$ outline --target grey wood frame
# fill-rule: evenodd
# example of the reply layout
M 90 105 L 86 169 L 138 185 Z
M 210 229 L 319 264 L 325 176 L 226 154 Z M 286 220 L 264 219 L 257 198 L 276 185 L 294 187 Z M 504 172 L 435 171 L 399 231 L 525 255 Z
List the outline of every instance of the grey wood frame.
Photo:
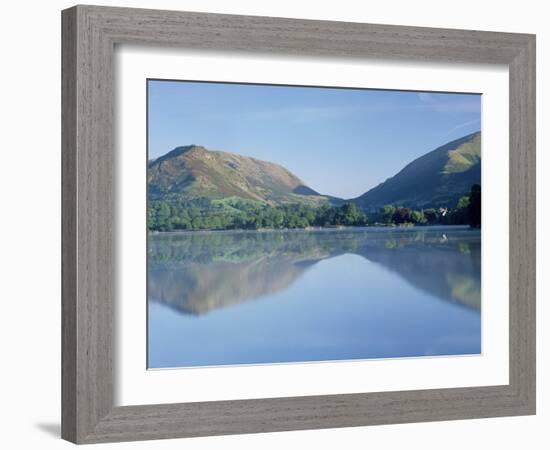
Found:
M 381 424 L 535 414 L 535 35 L 319 21 L 89 6 L 76 6 L 62 12 L 62 428 L 62 438 L 77 443 L 87 443 L 324 428 Z M 115 44 L 135 43 L 196 49 L 322 56 L 333 58 L 381 58 L 508 65 L 510 88 L 510 342 L 510 384 L 498 386 L 245 400 L 114 407 L 113 398 L 113 369 L 112 360 L 115 265 L 114 260 L 114 171 L 115 149 L 113 141 L 113 55 Z

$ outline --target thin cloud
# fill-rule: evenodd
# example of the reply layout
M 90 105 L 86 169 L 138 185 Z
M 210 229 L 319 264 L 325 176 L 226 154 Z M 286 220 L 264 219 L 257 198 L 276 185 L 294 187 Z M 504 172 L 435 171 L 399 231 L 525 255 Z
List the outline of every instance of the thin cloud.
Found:
M 452 128 L 446 132 L 447 135 L 466 127 L 480 123 L 480 119 L 472 119 L 474 120 L 467 121 L 463 123 L 457 125 Z

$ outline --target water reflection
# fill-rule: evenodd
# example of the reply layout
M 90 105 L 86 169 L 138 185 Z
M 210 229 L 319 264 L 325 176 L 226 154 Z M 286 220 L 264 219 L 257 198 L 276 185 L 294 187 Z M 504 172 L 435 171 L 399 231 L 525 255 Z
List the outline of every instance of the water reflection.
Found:
M 447 302 L 459 303 L 474 310 L 480 310 L 481 268 L 479 231 L 456 227 L 431 227 L 410 229 L 364 229 L 309 231 L 187 233 L 155 235 L 149 236 L 148 282 L 148 297 L 150 301 L 168 305 L 179 312 L 190 315 L 202 315 L 214 310 L 261 298 L 287 289 L 320 261 L 346 254 L 356 254 L 390 271 L 415 288 Z

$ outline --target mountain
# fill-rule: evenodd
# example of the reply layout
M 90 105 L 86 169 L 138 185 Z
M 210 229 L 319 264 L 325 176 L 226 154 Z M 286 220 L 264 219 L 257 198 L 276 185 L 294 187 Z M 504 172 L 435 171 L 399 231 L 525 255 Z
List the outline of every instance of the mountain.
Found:
M 277 164 L 223 151 L 212 151 L 198 145 L 190 145 L 176 148 L 167 154 L 148 163 L 148 180 L 149 198 L 153 200 L 178 200 L 185 201 L 202 198 L 219 199 L 233 197 L 275 205 L 286 203 L 307 203 L 316 204 L 329 201 L 329 197 L 320 194 L 309 187 L 298 177 L 285 168 Z
M 395 175 L 352 201 L 366 210 L 376 210 L 386 204 L 409 207 L 455 207 L 459 198 L 469 193 L 472 185 L 481 183 L 481 133 L 477 132 L 448 143 L 418 158 L 410 163 Z
M 274 206 L 283 204 L 298 203 L 316 205 L 327 203 L 342 205 L 344 200 L 319 193 L 309 187 L 297 176 L 281 165 L 223 151 L 213 151 L 197 145 L 176 147 L 171 152 L 148 163 L 148 192 L 150 200 L 165 200 L 186 201 L 199 199 L 220 200 L 231 198 L 263 203 Z M 386 204 L 417 208 L 440 207 L 455 207 L 460 197 L 468 194 L 473 184 L 481 184 L 481 133 L 477 132 L 448 143 L 414 160 L 395 175 L 357 198 L 347 200 L 367 211 L 374 211 Z

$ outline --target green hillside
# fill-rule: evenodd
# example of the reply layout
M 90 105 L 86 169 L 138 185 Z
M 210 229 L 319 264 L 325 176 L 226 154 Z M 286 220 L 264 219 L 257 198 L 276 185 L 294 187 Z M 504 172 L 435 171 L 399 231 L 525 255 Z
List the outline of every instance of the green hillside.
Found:
M 448 143 L 426 154 L 410 163 L 394 176 L 352 201 L 364 209 L 374 211 L 387 204 L 418 208 L 439 207 L 454 207 L 459 199 L 470 191 L 472 185 L 481 183 L 481 135 L 479 131 Z
M 157 159 L 149 162 L 148 169 L 149 200 L 158 200 L 184 202 L 200 199 L 219 201 L 230 199 L 240 199 L 251 202 L 266 204 L 273 206 L 278 205 L 300 203 L 316 205 L 329 202 L 329 197 L 323 196 L 306 186 L 304 182 L 285 168 L 277 164 L 222 151 L 211 151 L 201 146 L 191 145 L 177 148 Z
M 148 163 L 148 229 L 156 231 L 242 229 L 277 229 L 318 227 L 363 226 L 369 223 L 402 224 L 465 224 L 471 219 L 468 210 L 472 185 L 479 185 L 481 176 L 480 133 L 475 133 L 449 143 L 413 161 L 394 176 L 357 198 L 345 200 L 318 193 L 309 187 L 299 178 L 281 165 L 223 151 L 212 151 L 197 145 L 178 147 L 165 155 Z M 449 207 L 449 212 L 423 211 L 440 207 Z M 476 201 L 470 209 L 479 207 Z M 393 205 L 382 210 L 383 205 Z

